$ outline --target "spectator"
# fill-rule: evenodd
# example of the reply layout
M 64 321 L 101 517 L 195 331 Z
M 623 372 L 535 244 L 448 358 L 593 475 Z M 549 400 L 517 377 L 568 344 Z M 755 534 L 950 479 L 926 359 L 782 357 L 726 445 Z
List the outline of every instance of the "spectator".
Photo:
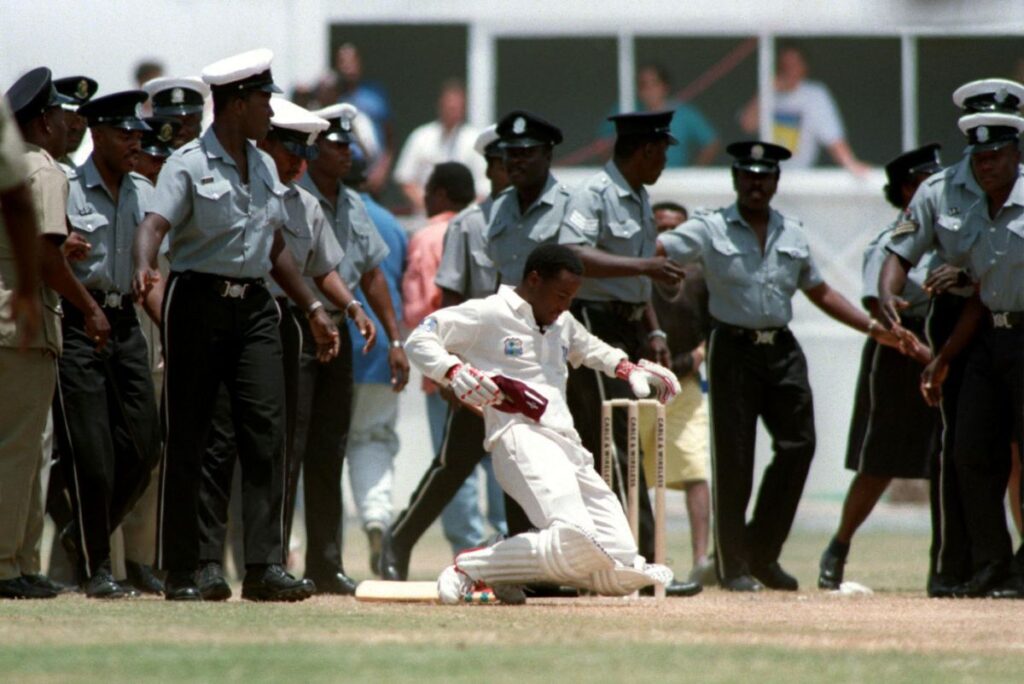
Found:
M 371 570 L 377 575 L 382 534 L 392 521 L 393 462 L 399 448 L 399 440 L 395 428 L 398 417 L 399 394 L 392 389 L 387 346 L 378 344 L 366 354 L 352 346 L 354 390 L 347 452 L 353 497 L 369 542 Z M 390 251 L 379 266 L 386 279 L 396 316 L 402 317 L 401 283 L 407 256 L 407 240 L 405 232 L 393 215 L 374 201 L 367 191 L 367 174 L 365 161 L 354 159 L 351 170 L 344 180 L 346 185 L 358 191 L 366 206 L 368 214 Z M 356 290 L 355 294 L 377 329 L 384 329 L 361 290 Z M 358 333 L 350 321 L 350 334 Z
M 391 108 L 386 93 L 380 86 L 362 81 L 362 60 L 356 46 L 350 43 L 344 43 L 337 49 L 335 65 L 338 77 L 336 85 L 338 93 L 337 102 L 347 102 L 352 104 L 373 123 L 373 137 L 377 144 L 377 152 L 365 151 L 370 164 L 366 182 L 369 192 L 375 194 L 380 192 L 387 182 L 394 156 L 394 135 L 391 117 Z M 367 135 L 361 134 L 361 139 Z
M 855 175 L 863 176 L 870 168 L 855 156 L 847 141 L 839 110 L 827 86 L 823 82 L 806 80 L 809 70 L 805 57 L 799 48 L 788 44 L 780 49 L 776 66 L 773 141 L 791 150 L 794 156 L 783 165 L 789 168 L 809 168 L 815 166 L 819 156 L 819 148 L 824 147 L 834 161 Z M 759 98 L 755 95 L 742 111 L 740 118 L 741 128 L 748 134 L 757 134 L 759 127 Z
M 165 71 L 163 64 L 157 60 L 148 59 L 139 62 L 134 71 L 134 76 L 137 88 L 142 89 L 143 84 L 153 79 L 158 78 L 163 76 Z M 142 104 L 142 116 L 150 116 L 153 114 L 151 101 L 147 101 Z
M 477 195 L 484 195 L 487 191 L 484 161 L 474 150 L 474 144 L 479 132 L 465 122 L 466 104 L 466 92 L 459 80 L 449 80 L 443 84 L 438 101 L 438 118 L 415 129 L 406 140 L 395 169 L 394 178 L 417 214 L 424 211 L 424 187 L 435 166 L 443 162 L 454 161 L 465 165 L 471 170 Z

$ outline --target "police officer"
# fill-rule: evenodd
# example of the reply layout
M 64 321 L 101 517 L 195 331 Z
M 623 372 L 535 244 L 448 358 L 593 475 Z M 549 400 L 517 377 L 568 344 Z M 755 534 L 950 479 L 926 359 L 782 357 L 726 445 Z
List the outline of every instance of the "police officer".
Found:
M 146 177 L 150 182 L 155 184 L 158 176 L 166 160 L 174 152 L 173 141 L 181 127 L 180 121 L 171 117 L 154 116 L 143 119 L 150 130 L 144 133 L 141 140 L 139 153 L 136 160 L 135 172 Z
M 682 268 L 655 254 L 656 230 L 648 194 L 644 186 L 655 183 L 666 165 L 666 147 L 677 143 L 669 132 L 672 111 L 613 115 L 617 136 L 612 160 L 571 194 L 559 235 L 559 243 L 572 245 L 586 267 L 584 280 L 573 305 L 572 313 L 592 334 L 627 352 L 632 360 L 647 356 L 667 367 L 672 362 L 651 301 L 651 279 L 675 285 L 683 276 Z M 628 383 L 579 368 L 570 370 L 568 393 L 570 409 L 584 445 L 600 462 L 600 412 L 603 399 L 633 398 Z M 644 477 L 640 472 L 640 553 L 649 559 L 653 557 L 653 517 Z M 618 452 L 614 490 L 625 500 L 626 416 L 616 411 L 615 435 Z
M 86 103 L 94 96 L 98 89 L 98 85 L 95 80 L 84 76 L 73 76 L 53 80 L 53 84 L 57 91 L 69 100 L 62 107 L 68 132 L 65 150 L 58 160 L 66 170 L 74 169 L 75 165 L 71 157 L 80 147 L 88 127 L 85 118 L 77 112 L 78 108 Z
M 10 110 L 0 101 L 0 301 L 5 302 L 0 314 L 0 435 L 0 480 L 5 494 L 0 498 L 0 598 L 52 598 L 63 589 L 40 573 L 39 549 L 44 524 L 40 481 L 43 464 L 41 443 L 48 410 L 53 398 L 56 374 L 55 359 L 61 352 L 60 311 L 58 292 L 86 312 L 90 335 L 98 346 L 106 343 L 110 328 L 101 310 L 71 273 L 59 247 L 66 234 L 67 178 L 54 158 L 66 145 L 66 128 L 60 107 L 66 100 L 53 88 L 50 70 L 41 66 L 22 75 L 5 94 Z M 39 288 L 39 274 L 45 286 Z
M 160 277 L 155 260 L 163 236 L 169 236 L 171 273 L 163 301 L 163 346 L 165 357 L 165 456 L 161 472 L 157 562 L 167 573 L 165 597 L 170 600 L 200 600 L 194 577 L 199 561 L 198 514 L 199 472 L 218 386 L 225 382 L 230 391 L 243 473 L 243 505 L 246 523 L 246 572 L 241 596 L 254 600 L 302 600 L 316 589 L 310 582 L 293 578 L 283 569 L 284 429 L 283 367 L 277 307 L 263 280 L 268 271 L 308 317 L 320 357 L 326 361 L 338 354 L 337 329 L 306 285 L 279 231 L 286 219 L 283 198 L 286 189 L 279 181 L 272 160 L 248 141 L 264 139 L 270 129 L 270 94 L 278 91 L 271 74 L 272 51 L 261 48 L 216 62 L 203 69 L 203 79 L 213 87 L 214 123 L 201 138 L 176 151 L 160 175 L 152 209 L 137 231 L 134 253 L 137 269 L 132 286 L 141 299 Z
M 110 536 L 140 496 L 159 457 L 160 433 L 146 340 L 142 332 L 131 296 L 131 246 L 137 227 L 152 199 L 153 186 L 147 179 L 131 171 L 146 124 L 136 115 L 136 108 L 147 98 L 143 91 L 123 91 L 92 100 L 78 110 L 90 127 L 95 149 L 81 168 L 71 171 L 67 213 L 71 229 L 89 243 L 88 256 L 71 264 L 74 273 L 102 308 L 113 329 L 110 344 L 99 352 L 86 330 L 83 317 L 70 307 L 63 320 L 64 352 L 59 364 L 58 397 L 55 407 L 56 432 L 75 516 L 71 529 L 63 531 L 64 538 L 75 542 L 86 595 L 95 598 L 120 598 L 134 593 L 116 582 L 111 574 Z
M 951 359 L 966 352 L 967 360 L 957 408 L 957 431 L 953 452 L 954 466 L 959 477 L 971 553 L 973 575 L 954 592 L 969 597 L 1024 598 L 1024 549 L 1013 559 L 1003 500 L 1010 468 L 1007 445 L 1022 438 L 1021 414 L 1024 410 L 1024 289 L 1017 270 L 1024 255 L 1024 239 L 1018 232 L 1024 223 L 1024 168 L 1020 163 L 1019 135 L 1024 129 L 1024 119 L 1017 113 L 992 110 L 964 115 L 957 123 L 968 139 L 969 172 L 983 195 L 958 215 L 958 251 L 950 255 L 953 260 L 965 262 L 978 281 L 978 297 L 969 300 L 952 334 L 922 377 L 922 388 L 934 401 Z M 906 231 L 904 240 L 891 246 L 895 254 L 910 253 L 935 239 L 934 230 L 921 223 Z M 997 93 L 1005 104 L 1007 88 Z M 976 341 L 965 351 L 972 335 Z
M 314 139 L 328 126 L 328 122 L 283 98 L 274 98 L 270 132 L 258 146 L 273 158 L 281 181 L 288 187 L 284 202 L 288 217 L 282 232 L 287 246 L 309 280 L 337 309 L 349 311 L 356 328 L 371 347 L 375 340 L 374 325 L 360 307 L 347 307 L 354 297 L 337 273 L 337 268 L 344 256 L 316 199 L 294 182 L 306 162 L 319 155 Z M 228 517 L 228 509 L 237 449 L 232 419 L 230 398 L 223 387 L 214 418 L 211 437 L 202 465 L 203 480 L 200 492 L 201 561 L 197 584 L 205 600 L 225 600 L 231 596 L 231 590 L 224 578 L 221 560 L 223 556 Z M 286 452 L 289 459 L 293 458 L 293 447 L 298 386 L 299 361 L 305 327 L 302 322 L 305 317 L 278 286 L 272 284 L 271 289 L 281 311 L 280 330 L 284 358 L 286 409 Z M 286 500 L 286 507 L 294 505 Z
M 812 401 L 804 353 L 789 328 L 792 295 L 800 288 L 819 309 L 851 327 L 891 344 L 898 344 L 896 337 L 863 313 L 821 279 L 801 224 L 771 208 L 780 175 L 779 162 L 792 156 L 786 148 L 761 141 L 732 143 L 726 151 L 734 157 L 732 172 L 737 199 L 733 205 L 697 217 L 659 236 L 659 249 L 679 263 L 701 260 L 706 276 L 713 327 L 709 337 L 707 357 L 712 430 L 713 502 L 717 570 L 722 587 L 734 591 L 758 591 L 765 588 L 796 591 L 798 581 L 783 570 L 778 561 L 795 514 L 816 445 Z M 745 520 L 753 482 L 754 453 L 757 419 L 761 417 L 772 439 L 775 455 L 765 472 L 751 522 Z
M 853 535 L 871 512 L 893 478 L 927 478 L 939 452 L 939 414 L 926 404 L 919 390 L 920 371 L 932 354 L 919 339 L 925 336 L 925 320 L 930 300 L 925 284 L 930 268 L 941 263 L 934 254 L 912 270 L 905 293 L 908 306 L 902 313 L 901 324 L 914 337 L 905 336 L 910 354 L 882 345 L 869 338 L 863 350 L 846 455 L 846 467 L 856 473 L 846 496 L 838 529 L 820 559 L 818 586 L 823 589 L 838 590 L 843 580 L 843 569 Z M 880 320 L 877 291 L 879 271 L 887 253 L 885 247 L 919 185 L 928 177 L 941 169 L 937 144 L 931 144 L 901 154 L 886 165 L 885 198 L 900 211 L 896 220 L 877 234 L 865 249 L 863 260 L 862 305 L 875 318 Z M 934 520 L 938 497 L 932 499 Z
M 145 82 L 142 87 L 149 95 L 151 99 L 152 112 L 154 116 L 171 117 L 179 121 L 180 127 L 176 132 L 171 145 L 176 149 L 200 136 L 205 100 L 210 94 L 210 88 L 203 80 L 193 77 L 178 78 L 170 77 L 159 77 Z
M 959 269 L 967 245 L 973 237 L 964 230 L 963 215 L 967 208 L 981 201 L 985 195 L 973 173 L 970 154 L 966 154 L 956 163 L 922 184 L 887 246 L 889 252 L 879 277 L 879 302 L 886 321 L 896 323 L 903 305 L 900 297 L 910 268 L 933 250 L 947 267 L 934 270 L 926 286 L 934 296 L 928 316 L 928 338 L 933 351 L 937 353 L 949 339 L 974 290 L 970 278 Z M 933 464 L 932 497 L 940 501 L 939 516 L 934 520 L 928 592 L 930 596 L 948 597 L 972 575 L 971 544 L 967 533 L 963 495 L 958 468 L 952 463 L 957 431 L 959 394 L 968 353 L 948 356 L 947 373 L 938 402 L 942 416 L 943 434 L 942 451 L 938 462 Z M 990 112 L 1015 113 L 1024 96 L 1024 86 L 1004 79 L 984 79 L 964 84 L 953 93 L 953 102 L 966 114 Z
M 409 504 L 393 521 L 383 536 L 378 571 L 384 580 L 405 581 L 412 548 L 437 517 L 451 509 L 450 503 L 473 481 L 467 480 L 487 453 L 483 449 L 484 430 L 482 418 L 465 407 L 452 406 L 446 418 L 441 447 L 410 497 Z M 491 184 L 491 194 L 481 202 L 469 205 L 452 219 L 445 234 L 441 260 L 434 282 L 442 291 L 442 307 L 458 304 L 467 299 L 488 296 L 497 290 L 497 272 L 487 253 L 486 230 L 496 197 L 509 186 L 495 123 L 478 135 L 474 148 L 487 161 L 487 176 Z
M 341 351 L 338 358 L 328 364 L 315 363 L 306 349 L 300 365 L 293 460 L 291 464 L 290 487 L 297 488 L 299 468 L 304 468 L 304 496 L 307 536 L 306 575 L 315 581 L 320 591 L 337 594 L 354 594 L 355 583 L 344 573 L 342 559 L 342 508 L 341 475 L 353 393 L 351 344 L 346 326 L 341 326 Z M 318 157 L 310 161 L 307 173 L 297 183 L 315 197 L 345 254 L 336 270 L 350 289 L 361 287 L 389 339 L 389 363 L 393 390 L 400 391 L 407 382 L 409 365 L 404 353 L 386 279 L 379 266 L 389 249 L 374 226 L 358 193 L 342 184 L 352 164 L 353 123 L 357 110 L 352 105 L 340 104 L 312 112 L 329 122 L 329 128 L 317 139 Z M 360 303 L 354 299 L 343 309 L 328 301 L 327 308 L 339 320 Z

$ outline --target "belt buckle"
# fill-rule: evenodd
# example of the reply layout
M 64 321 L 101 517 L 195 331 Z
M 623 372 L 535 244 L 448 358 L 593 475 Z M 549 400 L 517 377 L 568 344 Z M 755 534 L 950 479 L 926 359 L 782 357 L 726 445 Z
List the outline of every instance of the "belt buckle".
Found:
M 248 284 L 236 283 L 225 281 L 223 284 L 223 289 L 221 293 L 221 297 L 236 299 L 243 299 L 248 288 Z
M 774 345 L 776 336 L 778 331 L 774 330 L 755 330 L 754 345 Z
M 1008 312 L 994 312 L 992 315 L 993 328 L 1013 329 L 1011 325 Z
M 118 309 L 122 307 L 123 299 L 124 295 L 119 292 L 106 292 L 104 298 L 103 306 L 107 308 L 114 308 Z

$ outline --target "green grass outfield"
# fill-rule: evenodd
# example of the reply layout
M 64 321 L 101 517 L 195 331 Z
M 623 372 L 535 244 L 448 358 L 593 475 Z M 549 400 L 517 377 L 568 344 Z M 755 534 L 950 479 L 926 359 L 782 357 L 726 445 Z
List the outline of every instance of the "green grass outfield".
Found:
M 331 681 L 662 681 L 791 683 L 799 681 L 852 682 L 1021 681 L 1024 664 L 1024 605 L 1015 602 L 927 600 L 921 592 L 928 540 L 923 535 L 870 533 L 858 538 L 847 576 L 876 588 L 876 596 L 855 598 L 832 597 L 813 590 L 817 555 L 828 537 L 820 534 L 798 533 L 787 547 L 784 564 L 797 573 L 805 590 L 797 594 L 734 595 L 711 589 L 698 597 L 663 602 L 592 599 L 576 601 L 536 601 L 525 607 L 365 604 L 346 598 L 319 598 L 293 606 L 244 603 L 185 605 L 150 599 L 102 603 L 71 595 L 40 602 L 0 602 L 0 682 Z M 427 577 L 446 554 L 433 533 L 424 552 L 414 559 L 414 574 Z M 682 539 L 672 538 L 672 548 L 683 548 Z

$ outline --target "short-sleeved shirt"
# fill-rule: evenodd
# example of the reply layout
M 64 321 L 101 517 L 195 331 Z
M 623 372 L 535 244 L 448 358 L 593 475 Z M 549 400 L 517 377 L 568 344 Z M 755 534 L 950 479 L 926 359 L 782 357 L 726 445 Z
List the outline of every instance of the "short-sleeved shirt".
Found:
M 275 232 L 283 226 L 286 218 L 283 199 L 287 188 L 279 181 L 273 159 L 250 142 L 246 144 L 249 183 L 243 184 L 235 161 L 224 149 L 211 126 L 197 139 L 187 143 L 169 157 L 159 175 L 151 211 L 165 218 L 172 225 L 169 234 L 169 257 L 171 270 L 177 272 L 189 270 L 235 278 L 258 278 L 266 276 L 271 267 L 270 255 Z
M 67 236 L 66 209 L 68 186 L 67 178 L 51 155 L 37 145 L 25 144 L 21 162 L 0 161 L 8 182 L 23 171 L 22 181 L 27 182 L 34 208 L 39 235 Z M 4 315 L 0 320 L 0 347 L 16 347 L 20 343 L 16 321 L 9 320 L 7 315 L 17 276 L 16 260 L 6 229 L 0 225 L 0 314 Z M 58 295 L 49 287 L 41 286 L 40 296 L 43 309 L 42 325 L 36 337 L 28 342 L 28 348 L 45 349 L 58 356 L 62 347 L 60 320 L 61 310 Z M 11 120 L 9 126 L 0 123 L 0 148 L 4 153 L 16 151 L 21 145 L 20 136 L 14 141 L 6 140 L 7 136 L 17 132 Z M 5 190 L 15 186 L 16 182 L 6 185 Z
M 742 216 L 735 203 L 726 208 L 700 215 L 658 236 L 669 258 L 681 263 L 699 261 L 703 264 L 709 295 L 709 310 L 714 319 L 730 325 L 753 329 L 777 328 L 786 326 L 792 318 L 792 298 L 797 289 L 806 291 L 824 282 L 812 258 L 807 238 L 799 221 L 771 209 L 765 246 L 763 253 L 757 236 Z
M 886 246 L 890 240 L 893 230 L 901 223 L 903 214 L 901 211 L 896 220 L 881 231 L 870 241 L 863 254 L 862 269 L 862 301 L 879 298 L 879 279 L 883 264 L 887 254 Z M 923 287 L 929 272 L 942 263 L 935 252 L 931 252 L 909 271 L 902 297 L 910 306 L 902 313 L 909 317 L 923 318 L 927 313 L 930 297 Z
M 694 154 L 717 139 L 717 133 L 714 128 L 697 108 L 691 105 L 672 100 L 665 104 L 665 109 L 672 109 L 674 112 L 669 131 L 679 144 L 669 146 L 666 150 L 666 167 L 671 168 L 687 167 L 694 163 Z M 599 128 L 598 136 L 602 138 L 610 138 L 615 136 L 615 127 L 613 122 L 606 119 Z M 638 102 L 634 111 L 645 111 Z M 617 114 L 621 111 L 616 107 L 609 114 Z
M 1009 197 L 993 219 L 989 217 L 988 202 L 984 199 L 968 209 L 963 217 L 964 229 L 976 237 L 968 250 L 968 262 L 971 273 L 979 283 L 979 293 L 982 303 L 992 311 L 1024 312 L 1024 168 L 1021 168 Z
M 403 317 L 403 304 L 400 291 L 402 275 L 405 266 L 408 240 L 404 229 L 393 215 L 374 201 L 369 194 L 360 193 L 368 213 L 389 251 L 386 257 L 379 266 L 386 280 L 393 307 L 398 321 Z M 349 329 L 352 340 L 353 368 L 353 378 L 356 383 L 390 384 L 391 374 L 388 362 L 389 346 L 379 341 L 367 355 L 363 354 L 360 334 L 353 322 L 348 321 Z M 378 334 L 382 334 L 383 326 L 368 302 L 361 288 L 354 293 L 364 307 L 364 311 L 376 327 Z
M 336 207 L 322 194 L 307 172 L 297 183 L 316 198 L 333 231 L 334 235 L 345 254 L 337 269 L 340 277 L 353 292 L 358 287 L 361 276 L 379 265 L 388 254 L 388 248 L 371 220 L 363 201 L 357 192 L 339 183 L 339 187 Z M 325 301 L 325 306 L 334 311 L 333 305 Z
M 609 161 L 602 171 L 593 176 L 571 193 L 559 234 L 558 243 L 591 246 L 618 256 L 650 258 L 655 254 L 657 235 L 648 193 L 644 187 L 637 191 L 631 188 L 613 161 Z M 581 300 L 600 301 L 617 301 L 641 305 L 651 299 L 651 281 L 645 276 L 609 278 L 585 278 L 576 297 Z
M 284 203 L 287 215 L 282 231 L 284 242 L 291 252 L 303 276 L 310 278 L 322 276 L 337 268 L 344 257 L 344 253 L 328 224 L 318 201 L 307 191 L 293 183 L 289 185 L 284 197 Z M 271 281 L 268 288 L 275 297 L 286 296 L 276 281 Z M 313 292 L 318 291 L 314 283 L 309 280 L 308 284 Z
M 444 239 L 450 220 L 456 215 L 451 210 L 430 216 L 428 223 L 411 235 L 408 241 L 408 253 L 406 269 L 402 279 L 402 294 L 404 306 L 404 322 L 407 328 L 413 328 L 426 316 L 441 307 L 442 295 L 440 288 L 434 282 L 442 256 Z
M 970 156 L 965 156 L 959 162 L 929 177 L 918 188 L 906 212 L 892 234 L 887 249 L 913 264 L 918 263 L 928 252 L 935 250 L 944 262 L 959 266 L 964 264 L 969 247 L 977 237 L 963 219 L 969 209 L 976 204 L 987 205 L 984 192 L 975 180 L 970 165 Z
M 489 197 L 483 202 L 469 206 L 453 218 L 445 235 L 441 262 L 434 282 L 438 287 L 457 293 L 465 300 L 489 296 L 497 290 L 497 270 L 487 254 L 486 231 L 495 200 Z
M 151 203 L 154 190 L 150 180 L 132 171 L 122 177 L 116 203 L 109 193 L 91 155 L 87 161 L 69 176 L 70 187 L 67 206 L 67 217 L 71 230 L 86 240 L 91 248 L 84 259 L 70 263 L 71 271 L 87 289 L 130 293 L 133 271 L 132 247 L 137 227 Z
M 469 124 L 462 124 L 450 132 L 446 132 L 439 121 L 432 121 L 414 129 L 403 146 L 395 166 L 393 176 L 396 183 L 403 184 L 411 184 L 424 187 L 435 166 L 440 163 L 453 161 L 461 163 L 468 167 L 473 175 L 478 196 L 487 193 L 486 163 L 483 157 L 475 151 L 474 146 L 480 131 Z
M 793 156 L 782 164 L 786 168 L 809 168 L 815 165 L 822 146 L 829 146 L 845 138 L 845 132 L 838 108 L 828 88 L 822 83 L 814 81 L 804 81 L 791 91 L 775 93 L 774 127 L 773 136 L 774 142 L 788 148 Z
M 486 247 L 488 256 L 498 272 L 501 284 L 516 286 L 521 282 L 526 261 L 533 249 L 543 244 L 557 241 L 561 225 L 565 218 L 571 191 L 549 174 L 543 190 L 536 200 L 524 212 L 520 211 L 518 192 L 515 187 L 509 187 L 496 197 L 486 234 Z

